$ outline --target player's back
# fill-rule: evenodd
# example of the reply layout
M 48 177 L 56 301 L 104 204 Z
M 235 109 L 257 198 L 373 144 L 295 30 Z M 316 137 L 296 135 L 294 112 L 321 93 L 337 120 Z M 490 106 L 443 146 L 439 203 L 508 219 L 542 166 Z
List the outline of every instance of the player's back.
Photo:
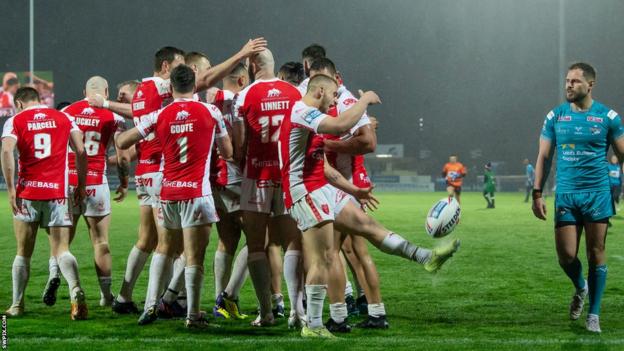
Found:
M 135 125 L 139 124 L 141 116 L 151 113 L 160 109 L 171 101 L 170 85 L 170 81 L 157 77 L 149 77 L 144 79 L 138 86 L 133 96 L 132 105 L 132 111 Z M 158 172 L 160 168 L 160 163 L 162 155 L 161 147 L 158 140 L 152 134 L 137 144 L 137 154 L 138 160 L 135 174 L 138 176 L 147 173 Z
M 226 133 L 221 114 L 215 106 L 187 99 L 177 99 L 159 112 L 154 132 L 156 136 L 161 142 L 163 151 L 163 183 L 161 194 L 162 200 L 181 200 L 204 196 L 211 194 L 209 177 L 210 173 L 210 155 L 215 136 Z
M 98 185 L 106 182 L 106 170 L 107 148 L 112 139 L 115 132 L 124 128 L 125 123 L 122 117 L 107 109 L 94 107 L 90 106 L 87 100 L 81 100 L 66 107 L 63 111 L 73 117 L 75 123 L 84 135 L 84 143 L 88 161 L 87 174 L 87 185 Z M 76 185 L 77 181 L 75 163 L 75 155 L 70 149 L 69 158 L 69 180 L 71 185 Z
M 8 120 L 3 131 L 3 136 L 14 137 L 17 141 L 16 145 L 19 155 L 19 162 L 18 179 L 16 191 L 18 197 L 31 200 L 43 200 L 58 199 L 67 197 L 67 151 L 69 143 L 70 133 L 75 126 L 65 113 L 41 105 L 24 110 Z
M 244 172 L 245 177 L 252 179 L 280 181 L 280 175 L 278 149 L 278 143 L 281 123 L 296 101 L 301 100 L 301 95 L 297 89 L 287 82 L 275 78 L 267 80 L 257 80 L 249 86 L 240 92 L 235 102 L 234 113 L 236 118 L 245 122 L 246 126 L 246 137 L 247 149 L 245 157 Z

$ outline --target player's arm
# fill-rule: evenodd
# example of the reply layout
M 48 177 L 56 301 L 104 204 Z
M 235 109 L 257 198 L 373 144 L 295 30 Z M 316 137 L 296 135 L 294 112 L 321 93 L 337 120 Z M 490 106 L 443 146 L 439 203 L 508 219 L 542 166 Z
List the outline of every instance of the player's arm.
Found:
M 215 140 L 217 144 L 217 147 L 222 158 L 227 160 L 232 158 L 233 151 L 233 147 L 230 139 L 228 135 L 227 134 L 223 136 L 215 139 Z
M 372 194 L 373 187 L 363 188 L 359 188 L 349 181 L 327 162 L 325 158 L 324 169 L 324 174 L 330 184 L 343 191 L 354 196 L 362 205 L 366 206 L 372 210 L 376 209 L 379 202 Z
M 545 220 L 546 218 L 546 207 L 542 195 L 543 188 L 546 183 L 551 168 L 554 151 L 552 140 L 542 137 L 539 143 L 539 149 L 535 169 L 535 176 L 532 195 L 533 197 L 533 204 L 532 209 L 535 216 L 540 219 Z
M 130 129 L 119 134 L 115 140 L 116 147 L 123 150 L 126 150 L 137 143 L 141 140 L 146 138 L 153 130 L 157 121 L 160 110 L 141 116 L 139 119 L 139 123 L 134 127 Z
M 372 91 L 368 91 L 364 93 L 360 90 L 360 99 L 352 107 L 338 115 L 337 118 L 324 118 L 320 123 L 318 127 L 318 133 L 327 134 L 339 135 L 347 131 L 357 123 L 364 113 L 368 105 L 382 103 L 376 93 Z
M 129 173 L 131 158 L 130 154 L 130 150 L 123 150 L 116 146 L 115 147 L 117 162 L 116 166 L 120 184 L 114 193 L 119 194 L 113 200 L 117 202 L 123 201 L 126 196 L 128 191 L 129 181 Z M 113 139 L 116 139 L 121 133 L 116 133 Z
M 215 85 L 228 75 L 232 70 L 240 61 L 260 52 L 266 48 L 267 42 L 264 38 L 260 37 L 249 41 L 244 45 L 240 51 L 225 61 L 209 69 L 203 74 L 198 76 L 196 80 L 196 88 L 197 92 L 205 90 Z
M 69 141 L 71 147 L 75 154 L 75 160 L 76 168 L 77 172 L 78 182 L 76 189 L 73 196 L 76 203 L 80 203 L 84 199 L 86 195 L 86 189 L 85 191 L 86 184 L 87 162 L 87 157 L 83 141 L 83 133 L 77 128 L 71 132 Z
M 122 116 L 128 119 L 133 119 L 131 104 L 127 103 L 122 103 L 114 101 L 106 100 L 101 94 L 97 94 L 88 98 L 89 105 L 100 108 L 105 108 Z
M 17 140 L 11 137 L 2 137 L 2 150 L 1 154 L 2 170 L 3 175 L 7 186 L 7 190 L 9 195 L 9 202 L 12 209 L 13 214 L 17 214 L 19 211 L 16 200 L 16 192 L 14 179 L 15 165 L 14 151 L 16 146 Z
M 324 145 L 326 150 L 344 154 L 357 155 L 361 155 L 374 152 L 376 147 L 376 135 L 370 124 L 358 128 L 352 137 L 346 140 L 325 140 Z

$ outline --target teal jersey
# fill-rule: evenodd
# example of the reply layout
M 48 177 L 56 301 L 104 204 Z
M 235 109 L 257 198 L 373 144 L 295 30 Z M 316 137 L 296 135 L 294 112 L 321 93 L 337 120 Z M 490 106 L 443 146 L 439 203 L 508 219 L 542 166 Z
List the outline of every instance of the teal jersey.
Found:
M 624 135 L 624 129 L 621 125 L 621 117 L 615 112 L 595 100 L 588 111 L 578 112 L 572 110 L 570 103 L 564 103 L 548 113 L 544 122 L 541 137 L 551 141 L 556 150 L 557 164 L 556 171 L 557 193 L 589 192 L 609 190 L 609 183 L 607 153 L 612 142 Z
M 615 164 L 609 163 L 608 168 L 609 166 L 609 178 L 611 186 L 620 186 L 621 184 L 621 179 L 622 173 L 621 168 L 619 164 Z

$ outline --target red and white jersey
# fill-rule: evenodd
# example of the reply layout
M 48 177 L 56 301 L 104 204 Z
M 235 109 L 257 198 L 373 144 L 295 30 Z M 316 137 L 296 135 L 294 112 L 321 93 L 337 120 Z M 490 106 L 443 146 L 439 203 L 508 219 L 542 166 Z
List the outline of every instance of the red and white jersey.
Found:
M 48 200 L 68 198 L 68 168 L 67 151 L 71 132 L 80 131 L 67 114 L 43 105 L 38 105 L 27 109 L 8 119 L 4 126 L 2 138 L 10 137 L 17 140 L 16 146 L 19 156 L 16 195 L 20 198 L 31 200 Z
M 144 79 L 138 86 L 134 94 L 132 102 L 132 110 L 135 127 L 139 124 L 141 116 L 157 111 L 171 102 L 170 80 L 166 80 L 159 77 L 149 77 Z M 152 133 L 136 145 L 138 162 L 134 175 L 139 176 L 146 173 L 157 172 L 160 170 L 160 166 L 162 155 L 162 149 L 159 142 Z
M 74 103 L 64 108 L 63 111 L 72 117 L 74 122 L 83 133 L 83 137 L 87 159 L 87 170 L 86 185 L 98 185 L 107 183 L 106 173 L 107 167 L 107 153 L 108 147 L 115 134 L 119 133 L 125 129 L 125 122 L 123 118 L 115 113 L 107 109 L 94 107 L 90 106 L 86 99 Z M 75 187 L 78 183 L 77 172 L 75 162 L 75 154 L 70 148 L 68 157 L 69 163 L 69 184 Z
M 211 195 L 210 178 L 210 160 L 212 147 L 215 137 L 220 138 L 228 135 L 220 112 L 215 106 L 190 99 L 176 99 L 173 103 L 162 109 L 142 117 L 137 129 L 144 138 L 153 133 L 160 142 L 163 148 L 163 178 L 160 196 L 162 200 L 181 201 Z
M 307 90 L 310 78 L 308 77 L 301 82 L 297 88 L 302 96 L 306 96 L 305 95 L 307 92 Z
M 330 117 L 314 107 L 308 106 L 302 101 L 298 101 L 294 105 L 289 116 L 284 120 L 280 138 L 280 151 L 282 182 L 282 188 L 284 192 L 285 207 L 289 208 L 297 201 L 309 193 L 327 184 L 327 180 L 324 174 L 324 165 L 323 136 L 318 134 L 318 127 L 323 119 Z
M 367 174 L 364 165 L 364 157 L 361 155 L 352 155 L 333 152 L 326 152 L 327 159 L 331 166 L 335 168 L 346 178 L 353 181 L 356 186 L 364 186 L 368 180 Z M 338 98 L 337 105 L 331 108 L 328 114 L 333 117 L 336 117 L 350 108 L 358 101 L 351 92 L 341 85 L 338 90 Z M 336 140 L 345 140 L 350 139 L 359 128 L 372 123 L 365 112 L 355 126 L 351 128 L 348 132 L 340 136 L 328 135 L 324 135 L 325 139 Z
M 301 95 L 295 87 L 284 81 L 275 78 L 267 80 L 257 80 L 238 94 L 233 111 L 235 120 L 246 122 L 246 141 L 247 147 L 243 172 L 245 177 L 250 179 L 279 181 L 281 177 L 279 168 L 278 143 L 280 132 L 280 126 L 285 116 L 287 116 L 294 103 L 301 99 Z
M 242 176 L 240 165 L 232 161 L 227 161 L 220 157 L 215 145 L 213 151 L 211 169 L 211 181 L 213 185 L 224 186 L 241 182 Z M 219 89 L 215 94 L 213 103 L 221 112 L 225 123 L 228 130 L 231 130 L 233 123 L 232 107 L 235 95 L 232 91 Z

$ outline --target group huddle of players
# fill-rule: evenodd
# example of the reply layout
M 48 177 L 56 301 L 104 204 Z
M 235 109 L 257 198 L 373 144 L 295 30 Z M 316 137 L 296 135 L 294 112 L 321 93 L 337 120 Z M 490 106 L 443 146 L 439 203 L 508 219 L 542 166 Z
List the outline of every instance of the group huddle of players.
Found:
M 100 306 L 111 306 L 116 313 L 141 313 L 138 322 L 141 326 L 163 318 L 183 317 L 187 328 L 208 328 L 208 315 L 200 309 L 206 249 L 212 223 L 216 223 L 220 242 L 214 256 L 215 303 L 212 313 L 215 317 L 246 319 L 238 307 L 239 291 L 249 274 L 258 300 L 258 315 L 251 324 L 258 327 L 270 326 L 285 313 L 281 287 L 282 263 L 290 304 L 288 327 L 300 329 L 303 337 L 333 337 L 332 332 L 349 332 L 348 314 L 354 310 L 355 298 L 344 267 L 347 262 L 357 281 L 358 302 L 368 316 L 358 327 L 388 328 L 376 267 L 367 250 L 367 241 L 383 252 L 423 265 L 428 272 L 435 272 L 460 247 L 457 238 L 433 251 L 413 244 L 375 221 L 366 211 L 377 206 L 361 155 L 375 151 L 375 119 L 366 115 L 367 106 L 381 102 L 373 91 L 361 92 L 357 98 L 344 86 L 342 78 L 322 47 L 316 44 L 303 49 L 302 63 L 290 62 L 282 66 L 276 78 L 274 58 L 263 37 L 248 41 L 241 50 L 219 65 L 212 66 L 206 55 L 165 46 L 155 53 L 154 75 L 143 80 L 120 83 L 117 101 L 108 100 L 108 82 L 98 75 L 86 81 L 84 98 L 58 111 L 41 105 L 36 89 L 20 88 L 14 96 L 19 113 L 6 122 L 2 136 L 2 165 L 14 218 L 17 252 L 12 268 L 13 304 L 5 313 L 13 318 L 24 314 L 24 292 L 29 276 L 31 258 L 38 226 L 48 229 L 50 245 L 50 274 L 43 296 L 43 303 L 54 305 L 61 273 L 69 285 L 72 320 L 87 319 L 88 312 L 75 258 L 69 250 L 79 216 L 85 217 L 92 245 L 100 288 Z M 115 297 L 111 290 L 111 257 L 108 242 L 111 206 L 106 174 L 108 164 L 115 164 L 120 180 L 115 201 L 122 201 L 127 193 L 130 163 L 136 160 L 135 178 L 140 217 L 138 239 L 129 254 L 121 289 Z M 149 280 L 144 308 L 140 312 L 133 300 L 133 288 L 150 254 Z M 329 300 L 330 317 L 324 324 L 322 314 L 326 294 Z M 18 177 L 14 181 L 14 149 L 19 153 Z M 235 256 L 242 230 L 247 244 Z M 125 119 L 133 119 L 134 128 L 126 128 Z M 110 144 L 115 146 L 115 155 L 106 155 Z

